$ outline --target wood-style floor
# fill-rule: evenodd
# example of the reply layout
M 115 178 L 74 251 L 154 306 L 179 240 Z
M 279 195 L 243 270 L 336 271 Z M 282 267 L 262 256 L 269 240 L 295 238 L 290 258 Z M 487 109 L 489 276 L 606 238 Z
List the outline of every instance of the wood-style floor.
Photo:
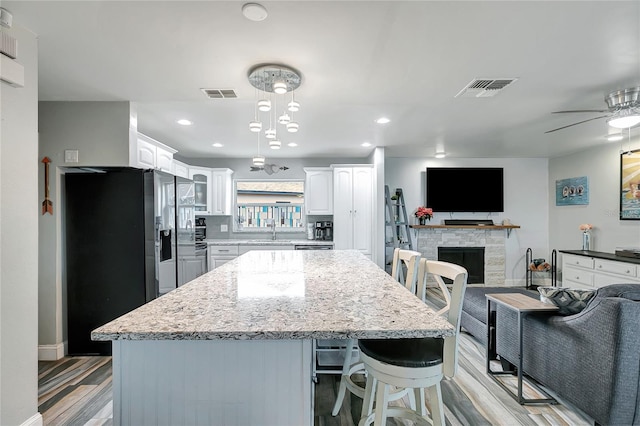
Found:
M 463 333 L 460 348 L 460 361 L 458 373 L 454 379 L 443 381 L 442 387 L 447 425 L 503 425 L 507 426 L 524 425 L 593 425 L 592 421 L 566 404 L 521 406 L 485 374 L 484 349 L 475 339 Z M 43 417 L 45 425 L 109 425 L 113 423 L 112 416 L 111 357 L 67 357 L 57 361 L 39 363 L 39 410 Z M 357 423 L 361 407 L 361 400 L 355 396 L 347 397 L 338 417 L 330 416 L 340 377 L 332 375 L 321 375 L 315 391 L 315 426 L 349 426 Z M 535 397 L 536 392 L 526 387 L 529 397 Z M 387 425 L 406 424 L 390 420 Z M 514 388 L 515 380 L 509 379 Z

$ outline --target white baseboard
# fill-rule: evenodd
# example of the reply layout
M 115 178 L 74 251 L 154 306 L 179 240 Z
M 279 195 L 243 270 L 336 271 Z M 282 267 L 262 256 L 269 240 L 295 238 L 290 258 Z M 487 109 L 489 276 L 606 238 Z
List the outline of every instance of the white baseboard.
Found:
M 41 414 L 40 413 L 36 413 L 31 417 L 21 424 L 20 426 L 42 426 L 43 424 L 43 419 Z
M 55 361 L 60 359 L 64 357 L 64 343 L 61 343 L 53 345 L 38 345 L 38 361 Z

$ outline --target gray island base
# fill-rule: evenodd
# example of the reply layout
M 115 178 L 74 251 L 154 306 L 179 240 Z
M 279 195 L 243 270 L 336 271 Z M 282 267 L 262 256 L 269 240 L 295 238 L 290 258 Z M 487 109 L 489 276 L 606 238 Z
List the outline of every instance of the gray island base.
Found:
M 450 324 L 355 249 L 330 251 L 252 251 L 93 331 L 92 340 L 113 340 L 113 369 L 114 423 L 120 425 L 204 424 L 209 425 L 313 425 L 312 339 L 442 337 L 455 334 Z

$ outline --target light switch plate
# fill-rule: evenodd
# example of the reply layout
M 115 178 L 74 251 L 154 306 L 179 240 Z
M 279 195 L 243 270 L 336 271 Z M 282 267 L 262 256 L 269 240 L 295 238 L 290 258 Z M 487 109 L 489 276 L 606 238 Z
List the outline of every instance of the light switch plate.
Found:
M 79 159 L 79 151 L 77 150 L 65 150 L 65 163 L 78 163 Z
M 220 232 L 228 232 L 228 225 L 224 224 L 221 224 L 220 228 Z

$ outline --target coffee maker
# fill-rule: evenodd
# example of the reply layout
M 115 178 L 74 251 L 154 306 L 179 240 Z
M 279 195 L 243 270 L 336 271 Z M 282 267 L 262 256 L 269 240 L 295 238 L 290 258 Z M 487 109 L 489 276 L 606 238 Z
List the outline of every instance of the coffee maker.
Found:
M 333 231 L 332 233 L 333 225 L 333 221 L 316 221 L 315 224 L 315 239 L 318 240 L 328 241 L 332 241 L 333 237 Z

